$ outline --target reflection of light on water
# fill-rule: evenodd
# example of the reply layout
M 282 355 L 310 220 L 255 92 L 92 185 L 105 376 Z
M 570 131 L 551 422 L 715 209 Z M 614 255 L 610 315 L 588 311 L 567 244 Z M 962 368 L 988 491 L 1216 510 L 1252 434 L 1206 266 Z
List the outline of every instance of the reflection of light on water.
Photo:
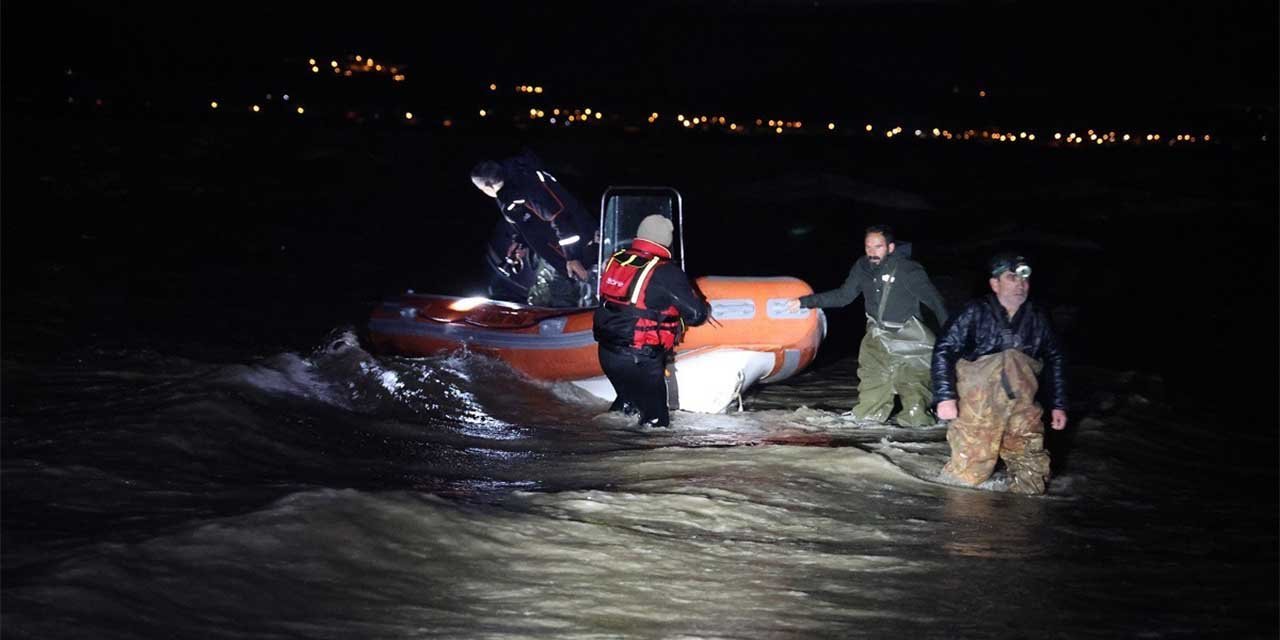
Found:
M 1037 533 L 1043 530 L 1046 500 L 1042 499 L 961 489 L 948 491 L 945 495 L 944 512 L 946 521 L 953 524 L 951 538 L 942 542 L 942 548 L 950 555 L 987 558 L 1025 558 L 1042 555 L 1048 552 Z

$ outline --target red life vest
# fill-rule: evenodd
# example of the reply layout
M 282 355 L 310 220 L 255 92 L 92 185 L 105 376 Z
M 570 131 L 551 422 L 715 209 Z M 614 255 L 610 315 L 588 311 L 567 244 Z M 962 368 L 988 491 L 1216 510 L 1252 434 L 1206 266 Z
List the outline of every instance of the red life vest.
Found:
M 678 311 L 673 305 L 661 310 L 649 309 L 644 301 L 653 271 L 671 259 L 670 251 L 661 245 L 637 237 L 631 247 L 615 253 L 607 262 L 601 277 L 599 294 L 606 304 L 622 309 L 635 318 L 631 347 L 639 349 L 650 346 L 671 350 L 679 341 L 683 333 L 683 325 Z

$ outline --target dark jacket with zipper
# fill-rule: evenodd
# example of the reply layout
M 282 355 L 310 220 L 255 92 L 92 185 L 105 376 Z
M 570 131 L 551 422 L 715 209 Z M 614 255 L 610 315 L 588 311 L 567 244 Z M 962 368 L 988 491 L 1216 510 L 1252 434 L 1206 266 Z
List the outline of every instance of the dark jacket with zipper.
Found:
M 879 310 L 881 298 L 890 277 L 893 281 L 881 320 L 890 323 L 901 324 L 919 315 L 919 305 L 923 303 L 931 309 L 940 324 L 946 324 L 948 315 L 943 299 L 931 282 L 922 265 L 895 252 L 887 255 L 880 265 L 874 267 L 865 256 L 859 258 L 850 270 L 846 280 L 839 288 L 801 297 L 799 302 L 805 308 L 846 306 L 862 294 L 867 315 L 876 318 Z
M 934 403 L 957 399 L 955 365 L 960 358 L 973 361 L 983 356 L 1015 348 L 1045 365 L 1042 374 L 1048 378 L 1048 393 L 1053 409 L 1067 410 L 1067 392 L 1064 372 L 1065 357 L 1046 313 L 1030 300 L 1025 301 L 1011 319 L 994 294 L 990 294 L 967 304 L 963 310 L 953 318 L 935 344 L 931 366 L 933 397 Z
M 596 255 L 584 255 L 596 247 L 594 240 L 597 224 L 594 219 L 573 196 L 549 173 L 540 169 L 523 156 L 503 161 L 503 185 L 496 198 L 499 209 L 512 229 L 511 239 L 520 241 L 562 274 L 567 274 L 565 264 L 567 260 L 594 262 Z

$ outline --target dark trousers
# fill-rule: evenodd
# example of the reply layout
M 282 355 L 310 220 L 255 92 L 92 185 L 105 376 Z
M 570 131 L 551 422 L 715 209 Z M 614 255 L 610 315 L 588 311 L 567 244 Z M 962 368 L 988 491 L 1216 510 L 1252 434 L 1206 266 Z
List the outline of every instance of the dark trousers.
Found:
M 667 387 L 665 379 L 665 364 L 666 354 L 660 351 L 652 352 L 599 345 L 598 356 L 602 368 L 618 396 L 610 410 L 626 410 L 627 404 L 639 411 L 642 426 L 669 426 L 669 417 Z

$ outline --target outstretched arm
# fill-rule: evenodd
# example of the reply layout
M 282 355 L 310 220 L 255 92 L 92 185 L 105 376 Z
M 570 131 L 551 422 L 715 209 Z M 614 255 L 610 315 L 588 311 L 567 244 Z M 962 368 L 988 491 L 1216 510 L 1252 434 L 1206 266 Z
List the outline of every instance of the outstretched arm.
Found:
M 858 269 L 858 263 L 854 264 L 843 284 L 838 288 L 801 297 L 797 300 L 799 305 L 806 308 L 825 307 L 842 307 L 852 303 L 861 293 L 861 280 Z

